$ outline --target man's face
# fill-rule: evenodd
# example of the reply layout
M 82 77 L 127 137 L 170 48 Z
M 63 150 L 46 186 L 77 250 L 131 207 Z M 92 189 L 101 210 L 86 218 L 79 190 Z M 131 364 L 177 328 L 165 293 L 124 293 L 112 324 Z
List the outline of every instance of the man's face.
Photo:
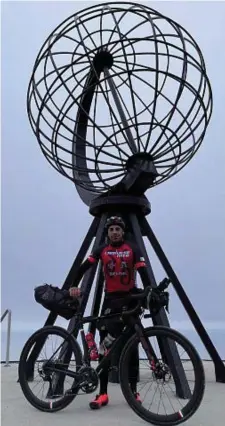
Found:
M 124 232 L 122 228 L 118 225 L 110 225 L 108 229 L 108 236 L 110 241 L 113 242 L 118 242 L 122 240 L 123 238 Z

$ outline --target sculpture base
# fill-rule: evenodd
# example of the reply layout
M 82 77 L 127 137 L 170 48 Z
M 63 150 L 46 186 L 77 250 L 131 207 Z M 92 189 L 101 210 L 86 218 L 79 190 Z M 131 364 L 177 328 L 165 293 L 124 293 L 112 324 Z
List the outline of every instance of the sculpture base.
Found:
M 92 200 L 89 207 L 89 211 L 92 216 L 99 217 L 104 213 L 108 213 L 110 210 L 110 214 L 118 213 L 118 211 L 122 214 L 126 214 L 131 213 L 140 214 L 146 216 L 151 212 L 151 206 L 148 200 L 145 196 L 134 196 L 123 194 L 119 195 L 110 195 L 98 197 Z

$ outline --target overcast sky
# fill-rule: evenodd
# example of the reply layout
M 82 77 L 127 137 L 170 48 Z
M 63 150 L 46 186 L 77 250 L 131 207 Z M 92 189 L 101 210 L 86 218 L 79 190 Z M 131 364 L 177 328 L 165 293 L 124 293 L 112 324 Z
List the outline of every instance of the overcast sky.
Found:
M 70 15 L 96 2 L 2 2 L 2 224 L 2 313 L 7 307 L 13 310 L 13 326 L 25 328 L 32 323 L 42 326 L 48 313 L 34 302 L 33 290 L 36 285 L 46 282 L 61 286 L 75 257 L 92 220 L 87 207 L 80 199 L 71 182 L 60 175 L 46 161 L 31 129 L 26 112 L 26 95 L 34 61 L 42 44 L 55 27 Z M 187 167 L 172 179 L 147 193 L 152 206 L 152 212 L 148 219 L 192 302 L 204 323 L 216 322 L 225 329 L 225 271 L 224 267 L 225 241 L 225 150 L 224 146 L 225 122 L 224 118 L 225 102 L 225 86 L 224 81 L 225 59 L 224 51 L 225 39 L 225 2 L 141 2 L 169 16 L 187 29 L 198 43 L 203 53 L 213 92 L 214 104 L 213 115 L 200 150 Z M 171 319 L 184 322 L 187 318 L 184 309 L 172 290 Z M 165 276 L 150 249 L 149 254 L 158 281 Z

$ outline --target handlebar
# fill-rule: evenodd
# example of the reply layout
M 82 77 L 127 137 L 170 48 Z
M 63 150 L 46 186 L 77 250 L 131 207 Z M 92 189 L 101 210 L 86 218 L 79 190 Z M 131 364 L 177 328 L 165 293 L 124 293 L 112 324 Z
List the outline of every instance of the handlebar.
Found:
M 122 313 L 122 316 L 128 316 L 135 314 L 140 309 L 141 305 L 141 300 L 145 299 L 146 297 L 147 301 L 147 305 L 149 305 L 150 297 L 151 299 L 151 294 L 152 290 L 155 290 L 162 292 L 166 290 L 171 282 L 170 279 L 166 278 L 164 278 L 155 289 L 154 289 L 150 286 L 147 286 L 142 293 L 134 294 L 129 295 L 129 299 L 134 300 L 135 298 L 139 302 L 136 307 L 130 310 L 128 310 Z M 149 316 L 145 316 L 146 318 Z
M 166 290 L 171 282 L 172 281 L 168 278 L 164 278 L 159 284 L 157 287 L 158 290 L 162 291 Z
M 159 284 L 156 288 L 152 288 L 151 286 L 147 286 L 143 291 L 143 292 L 137 294 L 133 294 L 129 295 L 129 298 L 133 299 L 137 299 L 141 300 L 147 297 L 148 297 L 150 291 L 155 290 L 162 292 L 167 289 L 171 281 L 167 278 L 164 278 Z
M 130 316 L 138 312 L 141 306 L 141 300 L 142 300 L 148 297 L 148 296 L 151 292 L 152 289 L 151 286 L 147 286 L 142 293 L 134 294 L 129 295 L 129 300 L 138 300 L 138 303 L 136 307 L 135 305 L 135 308 L 122 312 L 122 317 L 129 316 Z

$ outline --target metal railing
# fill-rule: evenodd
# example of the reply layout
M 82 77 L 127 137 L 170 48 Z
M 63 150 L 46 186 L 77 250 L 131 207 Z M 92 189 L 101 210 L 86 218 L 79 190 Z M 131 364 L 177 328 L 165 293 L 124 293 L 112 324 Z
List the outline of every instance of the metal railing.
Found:
M 11 320 L 12 314 L 11 310 L 7 309 L 6 310 L 2 316 L 1 317 L 1 323 L 8 314 L 7 332 L 7 336 L 6 351 L 6 355 L 5 366 L 9 366 L 9 361 L 10 349 L 11 331 Z

